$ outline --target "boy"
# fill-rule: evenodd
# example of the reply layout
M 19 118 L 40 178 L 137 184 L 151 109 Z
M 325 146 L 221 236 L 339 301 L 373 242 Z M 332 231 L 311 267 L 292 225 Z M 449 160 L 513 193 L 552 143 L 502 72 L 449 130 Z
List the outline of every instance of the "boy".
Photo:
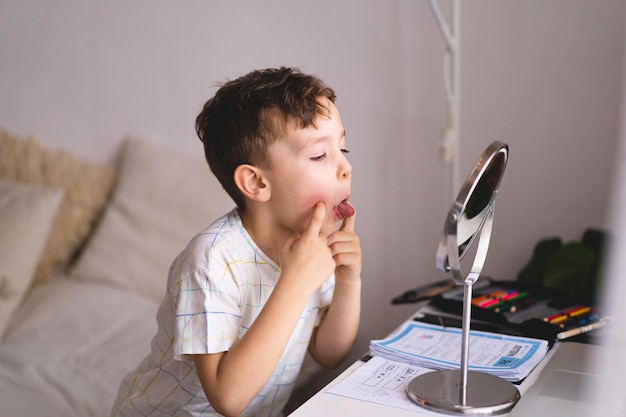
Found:
M 354 209 L 350 203 L 351 167 L 345 156 L 345 132 L 335 102 L 335 93 L 318 79 L 289 68 L 258 70 L 224 84 L 206 104 L 196 120 L 196 130 L 204 145 L 206 158 L 213 172 L 238 207 L 194 237 L 170 268 L 166 295 L 157 315 L 159 329 L 152 342 L 151 353 L 135 371 L 125 377 L 113 408 L 113 416 L 157 415 L 180 416 L 276 416 L 282 414 L 307 349 L 316 361 L 329 368 L 338 366 L 348 353 L 356 335 L 360 316 L 361 266 L 361 247 L 354 229 L 355 222 Z

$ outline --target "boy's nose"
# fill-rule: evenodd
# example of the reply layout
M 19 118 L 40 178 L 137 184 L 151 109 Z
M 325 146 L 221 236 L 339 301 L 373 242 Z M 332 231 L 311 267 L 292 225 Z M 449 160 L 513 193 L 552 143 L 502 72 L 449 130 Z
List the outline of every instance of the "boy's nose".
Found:
M 345 181 L 350 180 L 351 176 L 352 168 L 351 164 L 345 159 L 343 163 L 341 164 L 340 169 L 340 179 Z

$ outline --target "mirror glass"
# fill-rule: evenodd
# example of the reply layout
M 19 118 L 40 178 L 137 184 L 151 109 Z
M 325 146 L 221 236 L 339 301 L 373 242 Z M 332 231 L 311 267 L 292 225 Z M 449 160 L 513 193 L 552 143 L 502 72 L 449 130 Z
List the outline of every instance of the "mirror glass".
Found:
M 455 265 L 467 254 L 475 239 L 480 235 L 484 227 L 490 230 L 495 198 L 501 182 L 508 158 L 508 146 L 500 142 L 493 142 L 481 155 L 467 177 L 459 193 L 448 214 L 444 227 L 443 235 L 438 248 L 436 259 L 436 265 L 438 269 L 447 272 L 451 270 L 451 266 L 460 269 L 460 265 Z M 456 248 L 457 254 L 449 255 L 453 247 Z M 452 276 L 458 281 L 457 277 Z

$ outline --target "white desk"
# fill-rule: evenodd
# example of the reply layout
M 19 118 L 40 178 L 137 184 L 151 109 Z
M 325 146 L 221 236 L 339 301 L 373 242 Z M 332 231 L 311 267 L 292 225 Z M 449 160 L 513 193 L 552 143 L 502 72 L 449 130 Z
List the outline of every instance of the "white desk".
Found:
M 426 410 L 416 405 L 414 411 L 391 407 L 375 403 L 358 400 L 329 393 L 327 391 L 335 385 L 339 383 L 358 368 L 365 363 L 361 361 L 357 361 L 301 406 L 292 413 L 289 417 L 333 417 L 337 416 L 346 417 L 380 416 L 391 417 L 401 417 L 432 416 L 437 414 Z M 538 378 L 543 368 L 555 352 L 553 348 L 541 363 L 531 373 L 524 382 L 529 389 Z
M 544 415 L 559 416 L 563 415 L 572 416 L 591 416 L 596 409 L 592 402 L 584 402 L 580 399 L 576 399 L 578 392 L 571 392 L 581 387 L 564 387 L 565 393 L 558 394 L 548 393 L 543 389 L 545 384 L 552 385 L 554 380 L 553 371 L 575 375 L 587 375 L 590 365 L 582 359 L 592 354 L 597 354 L 607 348 L 595 345 L 582 344 L 573 342 L 565 342 L 569 345 L 564 349 L 558 344 L 550 350 L 546 357 L 531 373 L 518 388 L 522 398 L 507 416 L 527 416 Z M 343 380 L 364 364 L 364 361 L 357 361 L 315 395 L 293 412 L 289 417 L 353 417 L 374 416 L 399 417 L 432 416 L 437 414 L 422 408 L 416 404 L 414 410 L 407 410 L 341 396 L 329 393 L 328 390 Z M 558 352 L 563 354 L 554 356 Z

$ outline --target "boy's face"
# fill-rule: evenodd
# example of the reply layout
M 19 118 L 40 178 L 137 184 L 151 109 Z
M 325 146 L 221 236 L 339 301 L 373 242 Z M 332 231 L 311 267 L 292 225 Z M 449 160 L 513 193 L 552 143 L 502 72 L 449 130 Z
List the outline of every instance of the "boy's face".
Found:
M 314 207 L 320 201 L 324 202 L 326 207 L 326 218 L 321 232 L 327 236 L 337 230 L 342 218 L 337 208 L 340 203 L 346 202 L 350 195 L 351 176 L 352 168 L 346 157 L 345 132 L 338 109 L 331 101 L 325 100 L 324 105 L 329 112 L 318 115 L 315 127 L 311 126 L 304 129 L 296 129 L 292 123 L 288 128 L 285 137 L 276 140 L 268 149 L 272 168 L 266 171 L 271 187 L 271 197 L 269 201 L 276 220 L 281 227 L 291 232 L 302 233 L 310 221 Z

